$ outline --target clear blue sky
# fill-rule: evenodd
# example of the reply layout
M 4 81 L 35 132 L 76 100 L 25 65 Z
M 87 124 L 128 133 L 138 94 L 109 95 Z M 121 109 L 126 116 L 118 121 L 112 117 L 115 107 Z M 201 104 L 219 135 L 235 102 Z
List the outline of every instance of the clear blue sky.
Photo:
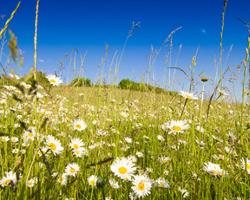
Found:
M 40 0 L 40 7 L 38 41 L 38 55 L 39 59 L 38 68 L 51 73 L 57 69 L 60 59 L 74 48 L 78 48 L 81 53 L 87 52 L 85 67 L 87 76 L 94 79 L 98 71 L 98 65 L 104 52 L 104 45 L 108 44 L 110 47 L 109 59 L 116 50 L 120 51 L 122 47 L 130 25 L 133 20 L 141 22 L 141 27 L 133 36 L 129 41 L 121 65 L 120 77 L 130 77 L 138 80 L 143 72 L 146 68 L 151 45 L 158 48 L 171 30 L 178 26 L 182 26 L 184 28 L 174 36 L 174 47 L 173 60 L 175 60 L 177 50 L 180 43 L 184 46 L 177 64 L 184 68 L 187 68 L 196 49 L 199 45 L 199 50 L 197 71 L 205 71 L 206 74 L 213 76 L 214 72 L 214 57 L 218 58 L 219 48 L 219 33 L 221 29 L 221 13 L 223 6 L 223 0 L 125 0 L 104 0 L 100 1 L 94 0 L 89 1 L 77 0 Z M 224 48 L 225 58 L 229 48 L 233 43 L 234 47 L 229 61 L 230 65 L 236 66 L 244 57 L 244 50 L 247 40 L 247 32 L 244 26 L 237 20 L 238 16 L 250 22 L 250 5 L 249 0 L 229 0 L 225 21 Z M 24 0 L 15 18 L 11 23 L 10 27 L 15 33 L 18 38 L 20 48 L 24 51 L 25 61 L 25 68 L 18 71 L 22 72 L 27 71 L 32 65 L 33 40 L 35 11 L 35 0 Z M 165 48 L 154 67 L 156 79 L 160 82 L 164 79 L 163 74 Z M 8 16 L 18 1 L 14 0 L 10 1 L 0 0 L 0 13 Z M 72 75 L 67 68 L 64 77 L 67 81 Z M 2 27 L 4 21 L 0 22 Z

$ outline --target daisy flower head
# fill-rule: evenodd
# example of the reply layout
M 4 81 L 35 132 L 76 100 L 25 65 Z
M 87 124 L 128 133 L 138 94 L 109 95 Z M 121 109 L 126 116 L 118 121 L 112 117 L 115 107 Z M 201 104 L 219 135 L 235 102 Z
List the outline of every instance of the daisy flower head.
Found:
M 73 150 L 73 155 L 79 158 L 85 156 L 89 155 L 88 154 L 88 150 L 83 147 L 80 147 L 80 148 Z
M 179 94 L 180 95 L 186 99 L 192 100 L 196 100 L 199 98 L 193 95 L 195 94 L 187 92 L 183 91 L 180 91 Z
M 97 185 L 98 177 L 94 175 L 92 175 L 89 177 L 88 177 L 87 181 L 88 179 L 88 184 L 92 187 L 96 187 Z
M 115 189 L 119 189 L 120 188 L 119 184 L 116 180 L 112 179 L 109 179 L 109 183 L 112 188 Z
M 135 164 L 131 158 L 127 158 L 123 157 L 122 158 L 118 158 L 113 162 L 111 166 L 111 170 L 114 174 L 116 176 L 122 179 L 127 180 L 131 180 L 131 178 L 134 174 L 136 170 L 136 168 Z
M 64 149 L 61 144 L 60 141 L 51 135 L 48 135 L 46 141 L 47 148 L 51 150 L 52 151 L 54 155 L 60 154 L 63 150 Z
M 183 198 L 187 198 L 189 196 L 189 192 L 184 188 L 180 188 L 180 186 L 178 189 L 181 193 Z
M 206 162 L 208 163 L 205 163 L 203 168 L 204 170 L 205 171 L 210 174 L 214 176 L 221 176 L 226 175 L 226 172 L 221 168 L 219 164 L 215 164 L 210 162 Z
M 154 182 L 156 183 L 158 187 L 163 188 L 170 188 L 170 186 L 168 182 L 169 181 L 167 181 L 163 178 L 159 178 Z
M 68 176 L 74 176 L 75 177 L 78 172 L 79 172 L 80 168 L 78 164 L 74 163 L 71 163 L 67 165 L 65 169 L 65 174 Z
M 249 175 L 250 173 L 250 159 L 241 159 L 242 167 L 242 169 L 246 170 Z
M 72 140 L 71 138 L 70 146 L 72 149 L 73 150 L 78 150 L 78 149 L 83 147 L 84 145 L 83 141 L 81 139 L 77 138 L 73 138 Z
M 182 133 L 190 127 L 186 120 L 178 120 L 180 121 L 171 120 L 171 121 L 166 123 L 161 126 L 162 129 L 166 131 L 169 130 L 171 131 L 169 133 L 175 134 L 174 135 L 178 133 Z
M 146 176 L 142 175 L 137 175 L 135 176 L 134 176 L 132 184 L 132 189 L 136 196 L 140 198 L 143 197 L 148 196 L 151 192 L 152 185 L 152 181 Z
M 6 187 L 16 183 L 17 181 L 16 173 L 13 173 L 11 170 L 10 172 L 6 172 L 6 175 L 0 180 L 0 184 L 2 187 Z
M 29 145 L 27 144 L 31 141 L 35 141 L 34 140 L 36 136 L 36 133 L 35 129 L 31 129 L 24 131 L 22 138 L 23 138 L 24 144 L 25 145 Z
M 39 180 L 35 177 L 36 178 L 33 178 L 29 180 L 26 182 L 26 186 L 30 188 L 34 187 L 35 185 L 38 181 Z
M 81 131 L 85 130 L 87 128 L 87 124 L 82 120 L 80 119 L 76 119 L 75 121 L 74 119 L 73 126 L 74 130 Z
M 67 180 L 68 178 L 66 173 L 64 173 L 58 177 L 57 182 L 62 185 L 66 185 L 67 184 Z
M 47 78 L 51 85 L 56 86 L 60 85 L 62 82 L 62 81 L 59 76 L 58 78 L 56 75 L 50 74 L 51 75 L 47 75 Z

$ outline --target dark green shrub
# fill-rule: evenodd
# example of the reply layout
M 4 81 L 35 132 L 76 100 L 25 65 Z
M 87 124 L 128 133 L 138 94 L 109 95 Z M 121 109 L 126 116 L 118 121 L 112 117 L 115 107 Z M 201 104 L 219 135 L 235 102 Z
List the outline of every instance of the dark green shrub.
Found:
M 139 83 L 134 81 L 132 81 L 128 79 L 124 79 L 122 80 L 121 80 L 118 86 L 121 89 L 126 89 L 136 91 L 142 91 L 144 92 L 149 91 L 153 91 L 157 93 L 163 93 L 171 95 L 175 95 L 178 93 L 174 91 L 168 91 L 162 88 L 158 87 L 143 83 Z
M 91 80 L 87 78 L 79 77 L 74 79 L 73 79 L 70 84 L 70 86 L 77 87 L 85 87 L 83 86 L 87 87 L 91 87 L 92 85 Z

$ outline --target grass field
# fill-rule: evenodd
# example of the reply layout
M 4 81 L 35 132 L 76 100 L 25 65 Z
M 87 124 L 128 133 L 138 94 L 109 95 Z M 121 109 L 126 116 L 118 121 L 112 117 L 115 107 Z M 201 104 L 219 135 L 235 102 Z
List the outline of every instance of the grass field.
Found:
M 2 199 L 122 199 L 141 197 L 148 199 L 250 199 L 249 175 L 250 171 L 249 152 L 249 118 L 246 112 L 242 117 L 240 106 L 221 102 L 213 102 L 209 119 L 206 118 L 206 111 L 200 107 L 200 100 L 188 100 L 183 113 L 183 106 L 186 99 L 179 95 L 173 96 L 144 92 L 137 92 L 108 88 L 82 88 L 60 87 L 52 89 L 49 96 L 41 87 L 35 88 L 22 84 L 24 88 L 10 87 L 5 87 L 1 89 L 1 119 L 0 123 L 1 139 L 1 171 L 2 175 L 0 195 Z M 14 173 L 6 175 L 7 171 Z M 32 94 L 35 89 L 39 91 Z
M 36 10 L 34 40 L 34 65 L 28 74 L 18 77 L 10 67 L 11 61 L 17 65 L 23 65 L 23 56 L 17 45 L 17 38 L 11 30 L 8 45 L 10 52 L 5 65 L 2 60 L 3 47 L 7 44 L 5 33 L 22 3 L 19 2 L 6 21 L 0 32 L 1 45 L 0 54 L 1 73 L 0 82 L 0 200 L 13 199 L 63 199 L 105 200 L 148 199 L 161 200 L 165 199 L 220 200 L 250 200 L 250 116 L 249 103 L 250 97 L 249 64 L 250 34 L 247 41 L 244 58 L 239 66 L 235 68 L 224 66 L 223 42 L 224 20 L 228 1 L 224 0 L 222 13 L 218 62 L 216 66 L 214 77 L 206 77 L 204 71 L 196 76 L 198 47 L 186 71 L 180 67 L 170 65 L 166 67 L 168 82 L 168 89 L 175 84 L 173 75 L 178 71 L 183 74 L 187 91 L 168 91 L 156 85 L 150 85 L 151 71 L 162 49 L 167 46 L 170 61 L 173 51 L 173 35 L 183 27 L 173 29 L 158 49 L 151 49 L 147 72 L 150 77 L 142 77 L 147 81 L 138 83 L 125 78 L 118 84 L 119 77 L 119 68 L 128 42 L 135 30 L 140 27 L 140 22 L 133 22 L 120 53 L 114 54 L 106 81 L 104 69 L 107 51 L 98 68 L 100 72 L 95 83 L 85 77 L 81 77 L 76 70 L 77 60 L 75 51 L 70 59 L 74 80 L 70 83 L 63 83 L 60 76 L 52 74 L 47 75 L 37 70 L 37 45 L 39 0 L 36 0 Z M 231 96 L 224 87 L 231 84 L 235 93 Z M 84 71 L 83 65 L 85 57 L 81 54 L 79 71 Z M 62 63 L 59 70 L 60 75 L 64 67 Z

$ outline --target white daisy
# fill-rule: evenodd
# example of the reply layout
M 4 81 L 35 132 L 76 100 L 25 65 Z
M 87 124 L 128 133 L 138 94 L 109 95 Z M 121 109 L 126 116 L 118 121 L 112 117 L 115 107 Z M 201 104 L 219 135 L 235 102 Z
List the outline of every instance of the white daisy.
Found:
M 70 146 L 72 149 L 73 150 L 78 150 L 78 149 L 83 147 L 84 145 L 83 141 L 81 139 L 77 138 L 73 138 L 72 140 L 71 138 Z
M 152 181 L 146 176 L 141 175 L 138 175 L 134 176 L 132 184 L 133 185 L 132 188 L 133 192 L 135 193 L 137 197 L 141 198 L 142 197 L 148 196 L 151 192 L 152 185 Z
M 33 178 L 29 180 L 26 182 L 26 186 L 30 188 L 34 187 L 35 185 L 38 181 L 39 180 L 35 177 L 36 178 Z
M 111 170 L 114 174 L 115 175 L 122 179 L 128 180 L 132 179 L 131 178 L 134 174 L 136 170 L 136 168 L 135 164 L 131 158 L 127 158 L 123 157 L 121 158 L 119 158 L 114 161 L 111 166 Z
M 75 177 L 77 173 L 78 173 L 80 169 L 79 165 L 75 163 L 70 163 L 72 164 L 68 164 L 65 169 L 65 174 L 69 176 L 74 176 Z
M 88 179 L 88 184 L 92 187 L 96 187 L 97 183 L 98 177 L 94 175 L 92 175 L 89 177 L 88 177 L 87 181 Z
M 183 91 L 180 91 L 179 94 L 180 95 L 186 99 L 195 100 L 196 100 L 198 99 L 199 98 L 193 95 L 195 94 L 187 92 Z
M 73 150 L 74 157 L 75 156 L 79 158 L 85 156 L 89 155 L 88 154 L 88 150 L 83 147 L 80 147 L 80 148 Z
M 189 125 L 186 121 L 187 120 L 181 120 L 177 121 L 173 120 L 171 121 L 166 123 L 161 126 L 162 129 L 166 131 L 169 130 L 171 131 L 169 133 L 175 134 L 178 133 L 183 133 L 185 130 L 189 129 L 190 126 Z
M 60 79 L 61 78 L 54 75 L 50 74 L 52 75 L 48 75 L 47 78 L 51 85 L 56 86 L 60 85 L 62 82 L 62 80 Z
M 10 186 L 11 184 L 15 184 L 17 181 L 16 173 L 13 173 L 11 170 L 10 172 L 6 172 L 6 174 L 0 181 L 0 185 L 3 187 Z
M 170 188 L 170 186 L 168 182 L 169 181 L 167 181 L 163 178 L 159 178 L 155 181 L 157 185 L 157 186 L 161 188 Z
M 111 187 L 115 189 L 119 189 L 120 187 L 118 182 L 117 181 L 113 179 L 109 179 L 109 183 Z
M 73 125 L 74 130 L 81 131 L 86 129 L 87 128 L 87 124 L 82 120 L 80 119 L 76 119 L 78 120 L 74 120 Z
M 68 174 L 64 173 L 62 175 L 61 174 L 57 180 L 58 183 L 62 185 L 66 185 L 67 183 L 67 178 L 68 180 L 67 175 Z
M 206 162 L 208 163 L 205 163 L 203 168 L 204 170 L 205 171 L 214 176 L 221 176 L 226 175 L 226 172 L 222 169 L 221 168 L 219 164 L 215 164 L 210 162 Z
M 54 155 L 59 154 L 63 151 L 64 148 L 62 146 L 59 140 L 52 136 L 53 135 L 48 135 L 46 141 L 47 148 L 51 150 L 52 151 Z

